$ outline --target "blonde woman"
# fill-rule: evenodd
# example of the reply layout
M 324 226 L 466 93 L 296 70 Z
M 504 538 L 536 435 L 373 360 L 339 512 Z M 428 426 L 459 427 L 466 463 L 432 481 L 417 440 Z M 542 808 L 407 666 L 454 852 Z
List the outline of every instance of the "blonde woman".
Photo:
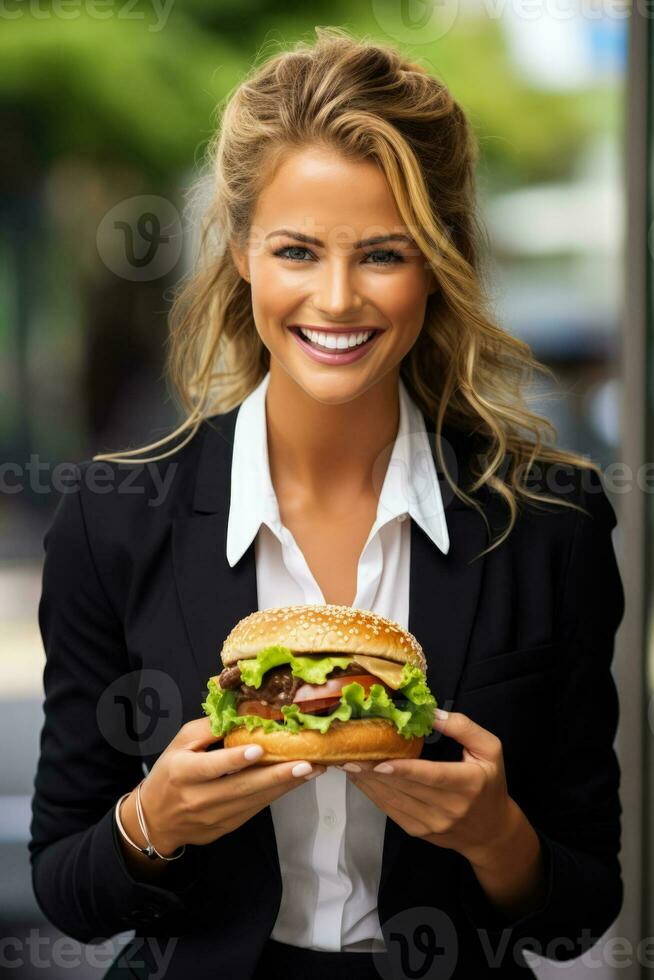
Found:
M 398 52 L 335 28 L 316 28 L 316 38 L 270 57 L 230 94 L 211 151 L 213 190 L 197 265 L 172 310 L 168 366 L 186 419 L 169 438 L 138 451 L 99 455 L 80 464 L 74 492 L 64 494 L 47 537 L 40 620 L 46 655 L 45 712 L 30 844 L 35 892 L 44 913 L 65 933 L 89 944 L 134 928 L 136 935 L 109 972 L 184 979 L 527 976 L 524 945 L 556 961 L 577 957 L 609 927 L 621 907 L 619 768 L 613 746 L 619 712 L 610 661 L 625 599 L 610 536 L 616 520 L 594 463 L 555 446 L 551 424 L 527 408 L 527 388 L 538 365 L 527 346 L 495 324 L 482 288 L 474 184 L 477 149 L 467 118 L 444 84 Z M 301 760 L 257 767 L 257 750 L 221 747 L 200 707 L 209 677 L 218 673 L 221 642 L 240 618 L 256 610 L 305 603 L 367 608 L 411 630 L 427 654 L 429 686 L 442 710 L 419 758 L 327 768 Z M 139 743 L 134 704 L 158 727 Z M 131 702 L 124 685 L 140 677 Z

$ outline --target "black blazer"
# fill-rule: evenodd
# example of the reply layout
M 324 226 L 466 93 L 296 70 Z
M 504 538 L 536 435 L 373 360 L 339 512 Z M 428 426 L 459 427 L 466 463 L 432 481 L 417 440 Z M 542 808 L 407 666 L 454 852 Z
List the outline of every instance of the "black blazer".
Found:
M 39 621 L 46 653 L 44 721 L 32 806 L 30 850 L 34 891 L 43 914 L 65 934 L 89 944 L 135 928 L 129 952 L 154 972 L 152 937 L 163 947 L 176 936 L 166 978 L 249 978 L 275 922 L 282 886 L 270 807 L 210 846 L 189 846 L 163 886 L 135 881 L 124 863 L 112 814 L 117 797 L 135 786 L 183 722 L 202 716 L 207 679 L 218 671 L 221 642 L 237 621 L 257 608 L 254 542 L 232 570 L 225 557 L 233 435 L 238 407 L 204 422 L 194 438 L 169 459 L 143 465 L 82 461 L 43 540 L 46 551 Z M 548 897 L 537 911 L 510 922 L 491 908 L 467 861 L 454 850 L 431 845 L 387 820 L 378 906 L 387 947 L 397 947 L 396 932 L 406 931 L 409 944 L 426 906 L 450 923 L 440 938 L 455 977 L 534 975 L 524 964 L 518 941 L 531 936 L 530 948 L 559 961 L 579 956 L 612 924 L 621 907 L 619 767 L 613 747 L 619 705 L 611 670 L 615 632 L 623 616 L 624 594 L 610 536 L 616 517 L 598 477 L 574 467 L 545 489 L 582 504 L 591 516 L 558 505 L 523 511 L 507 541 L 484 557 L 473 560 L 489 543 L 483 517 L 453 494 L 438 467 L 452 547 L 445 556 L 412 521 L 409 626 L 426 651 L 429 685 L 441 706 L 464 712 L 502 739 L 509 792 L 531 820 L 543 844 L 549 879 Z M 138 728 L 125 703 L 125 686 L 144 669 L 149 693 Z M 465 487 L 471 441 L 448 429 L 445 433 L 460 484 Z M 462 747 L 436 732 L 425 740 L 423 758 L 459 760 Z M 495 492 L 477 494 L 495 534 L 506 522 L 506 508 Z M 159 731 L 138 739 L 149 714 L 160 721 Z

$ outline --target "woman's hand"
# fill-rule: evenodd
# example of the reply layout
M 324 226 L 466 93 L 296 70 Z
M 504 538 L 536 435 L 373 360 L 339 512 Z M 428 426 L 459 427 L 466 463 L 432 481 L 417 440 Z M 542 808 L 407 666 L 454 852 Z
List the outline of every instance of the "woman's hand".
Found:
M 454 849 L 475 863 L 502 846 L 515 826 L 517 805 L 508 795 L 501 742 L 499 738 L 462 713 L 450 712 L 447 720 L 434 719 L 433 727 L 442 730 L 463 745 L 463 757 L 461 762 L 434 761 L 423 759 L 393 759 L 383 763 L 355 762 L 361 771 L 353 771 L 351 762 L 347 764 L 348 775 L 356 785 L 410 835 L 421 837 L 433 844 Z
M 352 772 L 348 763 L 348 775 L 360 789 L 409 834 L 440 846 L 454 849 L 468 859 L 480 885 L 493 906 L 509 917 L 524 915 L 542 904 L 547 896 L 547 874 L 540 839 L 518 804 L 508 795 L 501 741 L 463 713 L 451 712 L 442 718 L 434 717 L 433 727 L 442 730 L 463 745 L 463 757 L 461 762 L 447 762 L 418 759 L 396 759 L 377 764 L 357 762 L 360 772 Z
M 242 746 L 206 752 L 205 748 L 218 740 L 212 734 L 208 717 L 192 720 L 184 725 L 159 757 L 141 786 L 141 801 L 146 824 L 156 850 L 169 857 L 182 844 L 203 844 L 210 843 L 240 826 L 271 802 L 311 778 L 325 771 L 325 766 L 311 765 L 305 761 L 294 761 L 262 766 L 255 766 L 262 753 L 259 746 Z M 129 805 L 132 798 L 126 798 L 122 807 Z

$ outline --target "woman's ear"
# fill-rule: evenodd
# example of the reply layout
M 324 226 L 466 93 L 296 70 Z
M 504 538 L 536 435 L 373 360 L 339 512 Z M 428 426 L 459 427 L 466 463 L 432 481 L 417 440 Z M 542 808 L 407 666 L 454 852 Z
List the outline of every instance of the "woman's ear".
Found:
M 240 248 L 234 240 L 230 240 L 229 246 L 233 261 L 241 277 L 247 281 L 250 282 L 249 269 L 249 265 L 246 252 Z

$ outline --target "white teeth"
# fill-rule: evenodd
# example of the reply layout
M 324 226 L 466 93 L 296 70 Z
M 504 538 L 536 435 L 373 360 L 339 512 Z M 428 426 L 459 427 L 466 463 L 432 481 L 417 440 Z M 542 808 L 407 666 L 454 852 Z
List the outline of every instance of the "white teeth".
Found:
M 332 334 L 301 328 L 300 329 L 301 334 L 307 339 L 313 343 L 331 350 L 338 350 L 356 347 L 368 340 L 372 335 L 374 331 L 367 331 L 359 333 L 345 334 Z

